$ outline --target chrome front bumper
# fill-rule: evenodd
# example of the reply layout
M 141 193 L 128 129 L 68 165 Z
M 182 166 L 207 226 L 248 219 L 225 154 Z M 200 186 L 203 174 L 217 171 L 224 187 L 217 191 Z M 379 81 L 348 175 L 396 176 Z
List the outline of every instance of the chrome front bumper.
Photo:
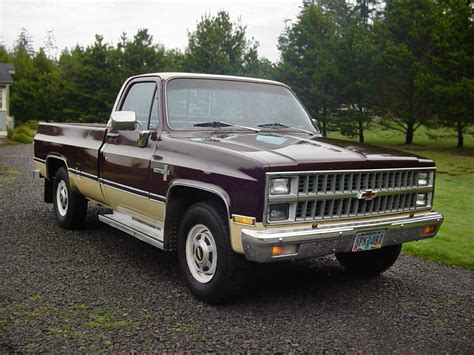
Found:
M 381 247 L 434 237 L 443 221 L 443 215 L 434 211 L 409 217 L 388 217 L 369 220 L 317 226 L 316 228 L 282 229 L 269 229 L 262 231 L 244 229 L 241 236 L 245 255 L 248 260 L 259 262 L 270 262 L 284 260 L 298 259 L 321 256 L 342 252 L 350 252 L 356 235 L 361 232 L 378 231 L 385 231 Z M 292 245 L 290 253 L 276 256 L 272 255 L 273 247 Z M 424 226 L 436 225 L 435 230 L 428 234 L 421 234 Z

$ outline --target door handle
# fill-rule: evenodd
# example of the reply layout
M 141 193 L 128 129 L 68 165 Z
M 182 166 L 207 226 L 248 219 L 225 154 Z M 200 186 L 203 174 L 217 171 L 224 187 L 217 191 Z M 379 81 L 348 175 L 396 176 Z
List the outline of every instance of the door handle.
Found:
M 108 132 L 107 135 L 108 136 L 106 137 L 115 138 L 119 136 L 119 133 Z

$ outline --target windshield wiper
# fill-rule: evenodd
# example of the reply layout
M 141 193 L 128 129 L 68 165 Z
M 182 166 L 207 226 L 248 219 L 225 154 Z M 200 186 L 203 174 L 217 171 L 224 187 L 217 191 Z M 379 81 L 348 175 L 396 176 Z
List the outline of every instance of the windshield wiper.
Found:
M 307 133 L 313 135 L 315 134 L 315 132 L 291 126 L 286 125 L 281 123 L 275 122 L 271 123 L 259 124 L 258 127 L 267 128 L 280 129 L 282 128 L 291 129 Z
M 249 127 L 225 122 L 221 121 L 211 121 L 207 122 L 203 122 L 194 124 L 193 126 L 198 127 L 209 127 L 214 128 L 229 127 L 233 127 L 245 129 L 254 131 L 255 132 L 259 132 L 261 131 L 257 128 Z

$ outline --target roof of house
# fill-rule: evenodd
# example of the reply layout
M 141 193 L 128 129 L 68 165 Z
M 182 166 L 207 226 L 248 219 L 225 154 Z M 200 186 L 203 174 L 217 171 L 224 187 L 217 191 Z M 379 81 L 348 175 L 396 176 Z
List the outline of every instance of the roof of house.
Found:
M 4 83 L 9 84 L 13 82 L 11 75 L 14 71 L 14 65 L 11 63 L 0 63 L 0 83 Z

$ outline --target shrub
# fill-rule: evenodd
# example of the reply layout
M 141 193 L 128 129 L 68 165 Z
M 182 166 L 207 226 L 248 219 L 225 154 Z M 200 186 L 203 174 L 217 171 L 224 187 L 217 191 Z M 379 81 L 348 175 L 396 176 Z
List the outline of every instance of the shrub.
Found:
M 35 133 L 35 131 L 31 129 L 24 125 L 23 125 L 16 128 L 15 127 L 14 133 L 21 133 L 26 135 L 30 137 L 34 137 Z
M 28 120 L 25 125 L 30 129 L 34 131 L 36 131 L 38 127 L 39 123 L 39 121 L 37 120 Z
M 9 128 L 7 128 L 7 137 L 10 139 L 12 139 L 12 136 L 14 132 L 15 131 Z
M 33 141 L 32 137 L 24 133 L 13 133 L 12 138 L 13 141 L 25 144 L 29 144 L 33 142 Z

